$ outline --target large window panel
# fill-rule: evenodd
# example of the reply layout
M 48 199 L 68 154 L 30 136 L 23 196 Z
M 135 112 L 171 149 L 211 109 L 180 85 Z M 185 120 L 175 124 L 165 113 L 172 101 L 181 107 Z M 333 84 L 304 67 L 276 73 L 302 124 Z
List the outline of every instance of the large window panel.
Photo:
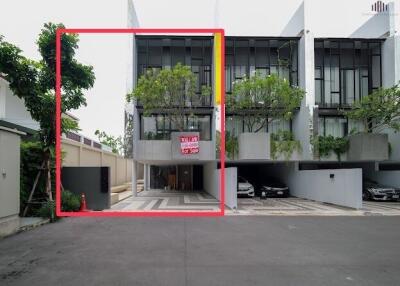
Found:
M 353 40 L 315 40 L 315 72 L 316 104 L 323 108 L 349 107 L 357 100 L 369 94 L 375 89 L 381 87 L 382 82 L 381 73 L 381 56 L 380 52 L 381 46 L 381 41 L 375 40 Z M 318 91 L 322 89 L 321 93 Z
M 268 124 L 268 132 L 271 133 L 276 133 L 281 130 L 284 131 L 290 131 L 290 121 L 282 119 L 277 119 L 270 121 Z
M 172 60 L 172 66 L 174 66 L 179 63 L 180 63 L 183 65 L 185 65 L 185 40 L 177 39 L 173 39 L 175 40 L 172 40 L 171 52 Z
M 328 136 L 330 135 L 334 137 L 344 137 L 347 133 L 347 119 L 338 117 L 325 117 L 324 134 L 324 136 Z
M 372 88 L 375 89 L 379 88 L 381 85 L 381 57 L 379 56 L 372 56 Z
M 341 78 L 342 86 L 341 84 L 342 89 L 341 90 L 342 100 L 342 104 L 345 105 L 349 105 L 353 104 L 355 96 L 354 75 L 354 70 L 342 70 L 341 73 Z
M 225 121 L 226 127 L 226 131 L 230 133 L 229 134 L 236 137 L 243 132 L 243 122 L 241 116 L 227 116 Z

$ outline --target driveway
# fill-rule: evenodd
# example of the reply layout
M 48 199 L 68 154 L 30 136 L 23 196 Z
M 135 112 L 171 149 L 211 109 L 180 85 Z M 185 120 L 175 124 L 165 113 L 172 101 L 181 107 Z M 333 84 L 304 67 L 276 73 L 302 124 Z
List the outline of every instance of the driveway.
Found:
M 363 209 L 357 210 L 332 204 L 330 204 L 299 198 L 292 197 L 288 198 L 269 198 L 265 200 L 261 200 L 257 198 L 238 198 L 238 212 L 227 212 L 227 214 L 240 215 L 280 215 L 298 216 L 302 215 L 335 216 L 363 216 L 365 215 L 400 216 L 400 202 L 393 202 L 363 201 Z
M 220 218 L 70 218 L 4 239 L 0 241 L 0 285 L 152 285 L 169 285 L 173 286 L 188 285 L 228 285 L 232 286 L 255 285 L 294 285 L 298 286 L 329 285 L 400 285 L 400 217 L 315 217 L 229 216 Z

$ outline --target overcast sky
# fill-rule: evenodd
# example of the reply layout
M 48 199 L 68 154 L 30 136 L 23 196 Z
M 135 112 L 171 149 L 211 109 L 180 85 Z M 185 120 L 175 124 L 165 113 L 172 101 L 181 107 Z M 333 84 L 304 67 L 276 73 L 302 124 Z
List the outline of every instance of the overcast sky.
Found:
M 41 29 L 46 22 L 62 23 L 69 28 L 125 28 L 127 24 L 127 0 L 102 1 L 98 0 L 12 0 L 1 4 L 0 33 L 5 36 L 5 40 L 14 44 L 21 48 L 26 57 L 36 59 L 40 58 L 37 48 L 36 41 Z M 128 62 L 127 54 L 128 36 L 122 35 L 81 35 L 77 59 L 83 63 L 93 65 L 96 78 L 95 86 L 86 93 L 88 106 L 73 112 L 80 120 L 81 133 L 95 139 L 94 130 L 100 129 L 116 136 L 123 134 L 124 102 L 127 89 L 126 79 Z

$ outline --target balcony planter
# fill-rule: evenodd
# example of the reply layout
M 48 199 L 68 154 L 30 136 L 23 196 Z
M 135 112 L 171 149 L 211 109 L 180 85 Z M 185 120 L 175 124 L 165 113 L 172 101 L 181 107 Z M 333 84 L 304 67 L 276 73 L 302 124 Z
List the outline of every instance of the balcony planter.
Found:
M 241 133 L 238 138 L 239 152 L 238 156 L 239 160 L 252 160 L 269 159 L 271 158 L 270 153 L 270 133 Z
M 386 134 L 360 133 L 361 134 L 349 135 L 349 148 L 347 158 L 350 161 L 375 161 L 388 160 L 389 156 L 388 135 Z
M 136 145 L 135 152 L 135 159 L 144 161 L 151 160 L 171 160 L 171 140 L 139 140 L 134 144 Z

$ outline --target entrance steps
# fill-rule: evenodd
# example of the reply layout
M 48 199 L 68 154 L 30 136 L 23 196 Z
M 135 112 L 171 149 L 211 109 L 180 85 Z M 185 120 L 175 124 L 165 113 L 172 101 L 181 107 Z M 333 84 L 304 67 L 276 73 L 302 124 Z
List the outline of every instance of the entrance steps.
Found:
M 111 205 L 113 205 L 131 196 L 132 196 L 132 192 L 131 188 L 132 184 L 130 183 L 112 187 L 111 190 Z M 137 192 L 140 192 L 144 190 L 144 181 L 143 179 L 139 179 L 138 181 L 137 179 Z

